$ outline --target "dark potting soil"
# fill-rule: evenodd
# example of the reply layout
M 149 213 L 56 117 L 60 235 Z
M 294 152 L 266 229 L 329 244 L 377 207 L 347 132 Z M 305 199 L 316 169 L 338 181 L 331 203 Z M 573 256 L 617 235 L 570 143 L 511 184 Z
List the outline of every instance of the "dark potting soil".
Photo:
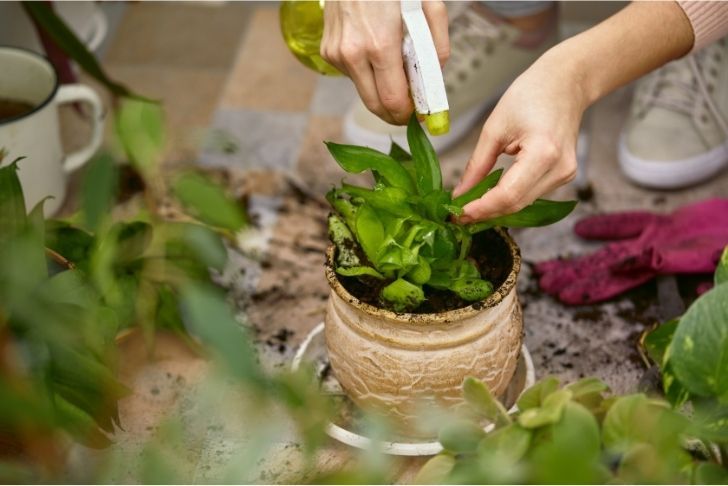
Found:
M 495 290 L 499 288 L 505 281 L 512 268 L 513 263 L 509 248 L 505 241 L 493 230 L 488 230 L 474 235 L 470 256 L 477 265 L 482 277 L 490 282 Z M 391 282 L 379 280 L 371 277 L 347 277 L 339 276 L 340 281 L 346 290 L 361 301 L 380 308 L 391 309 L 379 296 L 382 288 Z M 426 300 L 412 313 L 438 313 L 466 307 L 470 305 L 479 306 L 478 302 L 474 303 L 463 300 L 451 291 L 434 289 L 424 285 Z M 358 245 L 355 249 L 360 252 Z

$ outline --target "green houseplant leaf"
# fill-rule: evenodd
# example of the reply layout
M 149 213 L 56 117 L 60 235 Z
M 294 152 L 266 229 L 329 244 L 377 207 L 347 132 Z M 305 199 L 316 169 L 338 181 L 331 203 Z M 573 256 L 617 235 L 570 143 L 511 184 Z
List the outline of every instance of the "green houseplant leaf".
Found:
M 392 303 L 394 310 L 399 312 L 415 308 L 425 299 L 424 293 L 421 287 L 420 287 L 400 278 L 383 288 L 381 294 L 383 299 Z
M 496 424 L 496 426 L 502 426 L 512 423 L 505 408 L 490 392 L 487 386 L 481 381 L 476 378 L 470 376 L 465 378 L 463 385 L 463 391 L 466 402 L 480 415 Z
M 453 204 L 457 206 L 462 207 L 471 202 L 483 196 L 488 191 L 497 185 L 503 172 L 503 169 L 497 169 L 491 173 L 465 193 L 452 200 Z
M 173 188 L 175 195 L 193 216 L 205 223 L 234 232 L 238 231 L 247 225 L 247 220 L 242 207 L 226 195 L 222 188 L 201 175 L 193 172 L 189 172 L 179 176 L 174 183 Z
M 686 389 L 695 395 L 707 397 L 719 397 L 723 402 L 728 404 L 728 285 L 720 284 L 697 299 L 680 319 L 668 352 L 668 359 L 677 378 Z
M 409 121 L 407 128 L 407 139 L 412 155 L 412 159 L 414 163 L 416 178 L 416 183 L 419 194 L 423 196 L 433 191 L 437 191 L 442 189 L 442 177 L 439 162 L 436 154 L 429 140 L 425 134 L 414 113 L 413 113 Z
M 21 185 L 17 174 L 18 166 L 18 162 L 23 158 L 19 158 L 8 165 L 0 168 L 0 241 L 16 235 L 24 229 L 26 225 L 26 209 Z
M 718 263 L 714 276 L 714 281 L 715 285 L 719 285 L 728 282 L 728 245 L 723 251 Z
M 118 96 L 130 96 L 139 97 L 123 85 L 111 79 L 105 72 L 94 56 L 65 23 L 54 11 L 50 3 L 42 2 L 22 2 L 23 7 L 31 17 L 58 46 L 71 58 L 78 63 L 84 71 L 107 87 L 112 93 Z
M 467 227 L 471 233 L 476 233 L 496 226 L 513 227 L 534 227 L 550 225 L 564 218 L 573 210 L 576 205 L 576 201 L 553 201 L 537 199 L 533 204 L 513 214 L 497 217 L 481 222 L 469 224 Z
M 338 144 L 331 142 L 325 142 L 326 146 L 333 157 L 344 170 L 351 173 L 360 173 L 366 170 L 370 170 L 374 171 L 385 180 L 389 186 L 396 187 L 404 190 L 411 194 L 415 194 L 415 186 L 413 181 L 406 169 L 398 162 L 390 156 L 372 149 L 365 147 Z

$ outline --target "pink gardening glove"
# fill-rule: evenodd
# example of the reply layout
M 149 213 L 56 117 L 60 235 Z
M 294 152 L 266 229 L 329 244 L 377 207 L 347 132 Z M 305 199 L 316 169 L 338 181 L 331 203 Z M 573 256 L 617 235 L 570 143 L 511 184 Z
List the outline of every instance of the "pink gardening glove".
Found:
M 589 255 L 566 259 L 559 259 L 542 262 L 536 266 L 536 273 L 540 275 L 540 285 L 543 291 L 568 304 L 589 304 L 606 300 L 648 281 L 659 274 L 702 273 L 712 273 L 715 269 L 722 250 L 728 243 L 728 199 L 716 198 L 686 206 L 668 215 L 660 215 L 648 212 L 628 212 L 608 214 L 584 218 L 575 225 L 574 232 L 585 239 L 618 240 Z

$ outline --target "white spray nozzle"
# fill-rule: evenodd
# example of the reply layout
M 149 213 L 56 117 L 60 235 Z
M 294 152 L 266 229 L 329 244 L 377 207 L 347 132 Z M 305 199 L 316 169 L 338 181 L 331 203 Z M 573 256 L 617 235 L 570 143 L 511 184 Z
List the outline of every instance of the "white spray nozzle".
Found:
M 423 115 L 429 115 L 427 122 L 428 130 L 434 135 L 446 133 L 449 126 L 448 112 L 449 108 L 442 72 L 432 36 L 420 0 L 401 0 L 401 11 L 405 29 L 402 50 L 416 113 Z

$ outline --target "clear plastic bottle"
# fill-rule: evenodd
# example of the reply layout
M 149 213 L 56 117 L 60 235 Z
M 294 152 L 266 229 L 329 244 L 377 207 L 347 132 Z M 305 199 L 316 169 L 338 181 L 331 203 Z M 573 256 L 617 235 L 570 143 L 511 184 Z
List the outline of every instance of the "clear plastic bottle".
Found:
M 285 43 L 296 58 L 306 66 L 324 75 L 341 75 L 339 71 L 320 56 L 319 50 L 322 38 L 324 26 L 323 9 L 323 1 L 307 1 L 283 0 L 280 7 L 280 19 L 281 29 Z
M 284 40 L 289 49 L 299 61 L 309 68 L 321 74 L 328 75 L 341 75 L 339 71 L 320 56 L 320 46 L 324 29 L 323 0 L 314 1 L 298 0 L 283 0 L 280 7 L 280 24 Z M 440 135 L 449 132 L 449 114 L 446 110 L 438 113 L 426 114 L 421 114 L 420 118 L 424 117 L 425 124 L 429 132 L 433 135 Z

